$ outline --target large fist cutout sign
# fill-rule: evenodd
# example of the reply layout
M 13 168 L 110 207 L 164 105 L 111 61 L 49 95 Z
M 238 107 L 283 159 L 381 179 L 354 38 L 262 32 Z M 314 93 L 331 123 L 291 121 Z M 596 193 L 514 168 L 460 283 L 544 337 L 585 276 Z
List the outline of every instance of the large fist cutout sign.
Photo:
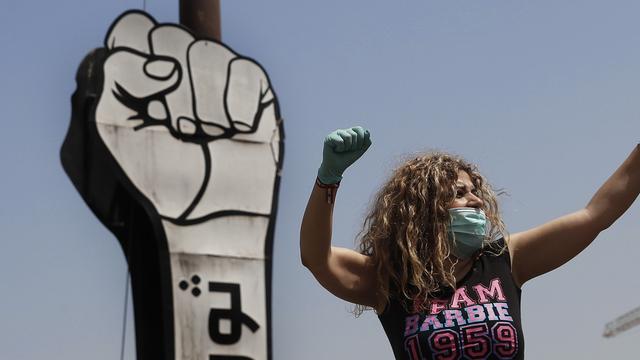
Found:
M 78 71 L 71 124 L 61 152 L 63 165 L 78 190 L 99 219 L 118 237 L 129 263 L 133 284 L 138 358 L 219 360 L 226 359 L 271 359 L 270 322 L 271 258 L 275 217 L 283 150 L 283 129 L 276 98 L 265 71 L 255 61 L 237 54 L 226 46 L 213 40 L 196 38 L 190 31 L 176 24 L 159 24 L 144 12 L 130 11 L 120 16 L 109 29 L 103 48 L 96 49 L 85 58 Z

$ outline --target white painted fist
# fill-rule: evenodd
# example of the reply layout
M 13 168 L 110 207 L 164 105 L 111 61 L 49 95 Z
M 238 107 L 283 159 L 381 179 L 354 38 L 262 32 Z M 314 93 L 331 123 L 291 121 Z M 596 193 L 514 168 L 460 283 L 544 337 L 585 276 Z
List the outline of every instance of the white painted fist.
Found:
M 144 13 L 129 12 L 116 21 L 108 33 L 105 42 L 108 54 L 104 64 L 104 84 L 98 100 L 95 117 L 99 135 L 126 175 L 144 196 L 151 201 L 162 218 L 178 225 L 190 225 L 228 214 L 270 216 L 274 193 L 274 186 L 281 154 L 281 130 L 277 103 L 266 74 L 256 62 L 238 55 L 222 44 L 209 40 L 197 39 L 184 28 L 171 24 L 158 24 Z

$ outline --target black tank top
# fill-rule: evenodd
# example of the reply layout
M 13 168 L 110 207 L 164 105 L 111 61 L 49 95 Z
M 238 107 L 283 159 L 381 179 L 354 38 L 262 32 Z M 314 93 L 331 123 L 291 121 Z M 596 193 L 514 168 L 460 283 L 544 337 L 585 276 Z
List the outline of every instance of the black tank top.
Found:
M 378 317 L 387 335 L 397 360 L 425 360 L 429 359 L 446 360 L 471 359 L 524 359 L 524 340 L 521 327 L 520 306 L 521 289 L 517 287 L 512 277 L 510 259 L 508 251 L 497 257 L 483 249 L 475 259 L 471 270 L 457 282 L 456 291 L 450 289 L 444 290 L 429 300 L 427 310 L 420 313 L 406 312 L 399 301 L 392 295 L 385 309 Z M 499 239 L 496 244 L 503 245 L 505 240 Z

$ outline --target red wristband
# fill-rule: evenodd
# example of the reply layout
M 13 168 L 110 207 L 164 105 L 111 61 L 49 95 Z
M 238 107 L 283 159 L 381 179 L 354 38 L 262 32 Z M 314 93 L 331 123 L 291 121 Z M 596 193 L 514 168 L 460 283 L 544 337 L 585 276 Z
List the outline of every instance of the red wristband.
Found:
M 332 184 L 325 184 L 320 181 L 319 178 L 316 178 L 316 185 L 322 188 L 326 189 L 326 199 L 327 203 L 332 204 L 334 203 L 337 189 L 339 186 L 340 182 Z

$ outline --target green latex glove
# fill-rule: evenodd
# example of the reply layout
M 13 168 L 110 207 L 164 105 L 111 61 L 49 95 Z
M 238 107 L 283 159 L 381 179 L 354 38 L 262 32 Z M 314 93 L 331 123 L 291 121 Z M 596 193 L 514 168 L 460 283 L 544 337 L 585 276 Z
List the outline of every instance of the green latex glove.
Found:
M 334 184 L 340 182 L 344 171 L 359 158 L 364 154 L 371 144 L 370 133 L 359 125 L 348 129 L 337 129 L 326 136 L 324 140 L 323 159 L 320 167 L 318 170 L 318 179 L 325 184 Z

